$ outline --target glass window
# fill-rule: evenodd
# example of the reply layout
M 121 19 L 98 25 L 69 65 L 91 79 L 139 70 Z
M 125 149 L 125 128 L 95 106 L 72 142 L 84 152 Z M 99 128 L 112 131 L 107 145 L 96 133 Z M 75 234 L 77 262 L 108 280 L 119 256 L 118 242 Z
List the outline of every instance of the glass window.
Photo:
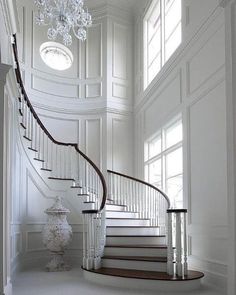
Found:
M 149 9 L 144 18 L 144 46 L 145 50 L 144 59 L 144 66 L 145 76 L 144 86 L 145 88 L 150 84 L 157 74 L 161 69 L 165 63 L 170 57 L 181 43 L 182 36 L 181 15 L 181 9 L 182 0 L 153 0 L 151 4 Z
M 171 202 L 171 206 L 175 208 L 182 208 L 183 204 L 183 153 L 182 142 L 183 138 L 182 123 L 182 119 L 177 120 L 173 121 L 159 130 L 158 134 L 160 134 L 153 139 L 149 140 L 145 143 L 145 179 L 150 183 L 160 188 L 167 193 L 169 197 Z

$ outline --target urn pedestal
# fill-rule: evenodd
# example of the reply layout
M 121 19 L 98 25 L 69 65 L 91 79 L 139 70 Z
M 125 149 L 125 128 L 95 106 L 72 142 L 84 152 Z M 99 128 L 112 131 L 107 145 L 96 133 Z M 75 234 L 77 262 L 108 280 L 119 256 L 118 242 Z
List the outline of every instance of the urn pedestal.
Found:
M 70 226 L 67 221 L 67 215 L 70 211 L 64 207 L 61 202 L 61 198 L 57 197 L 55 202 L 53 206 L 47 209 L 45 212 L 48 216 L 47 224 L 44 226 L 42 234 L 43 236 L 43 243 L 48 250 L 50 250 L 52 257 L 51 261 L 46 265 L 46 270 L 52 272 L 61 271 L 65 271 L 70 270 L 71 267 L 65 263 L 63 258 L 64 252 L 67 246 L 70 242 L 72 238 L 72 230 Z

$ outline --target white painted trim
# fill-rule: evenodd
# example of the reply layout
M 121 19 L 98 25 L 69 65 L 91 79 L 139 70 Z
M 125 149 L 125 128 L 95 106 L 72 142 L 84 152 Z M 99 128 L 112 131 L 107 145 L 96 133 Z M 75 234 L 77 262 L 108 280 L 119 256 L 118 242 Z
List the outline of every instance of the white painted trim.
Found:
M 2 295 L 12 295 L 12 285 L 10 277 L 8 277 L 7 280 L 7 284 L 4 288 L 4 294 Z

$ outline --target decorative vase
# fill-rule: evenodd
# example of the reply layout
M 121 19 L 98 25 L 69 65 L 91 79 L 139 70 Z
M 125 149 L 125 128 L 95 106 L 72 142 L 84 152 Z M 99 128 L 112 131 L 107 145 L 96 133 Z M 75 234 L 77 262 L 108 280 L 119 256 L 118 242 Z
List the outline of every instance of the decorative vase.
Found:
M 55 202 L 52 207 L 48 208 L 45 212 L 48 216 L 47 222 L 43 229 L 42 236 L 43 234 L 43 243 L 46 248 L 50 250 L 52 257 L 51 261 L 46 265 L 46 270 L 52 272 L 61 271 L 65 271 L 70 270 L 70 266 L 65 263 L 63 257 L 66 247 L 70 242 L 72 238 L 72 230 L 70 226 L 67 221 L 67 215 L 70 211 L 63 206 L 60 197 L 57 197 Z

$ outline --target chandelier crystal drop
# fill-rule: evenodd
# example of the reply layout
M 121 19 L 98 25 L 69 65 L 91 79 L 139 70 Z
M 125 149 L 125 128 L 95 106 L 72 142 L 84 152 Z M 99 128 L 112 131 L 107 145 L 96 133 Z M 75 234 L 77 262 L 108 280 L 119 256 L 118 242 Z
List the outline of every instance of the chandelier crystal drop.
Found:
M 49 40 L 56 40 L 56 38 L 61 38 L 63 42 L 66 46 L 70 46 L 72 43 L 72 38 L 71 31 L 80 41 L 85 41 L 87 37 L 87 28 L 92 25 L 92 19 L 91 15 L 88 11 L 88 9 L 84 7 L 84 0 L 35 0 L 35 4 L 38 10 L 38 12 L 35 18 L 36 25 L 46 25 L 50 26 L 47 32 L 47 36 Z

